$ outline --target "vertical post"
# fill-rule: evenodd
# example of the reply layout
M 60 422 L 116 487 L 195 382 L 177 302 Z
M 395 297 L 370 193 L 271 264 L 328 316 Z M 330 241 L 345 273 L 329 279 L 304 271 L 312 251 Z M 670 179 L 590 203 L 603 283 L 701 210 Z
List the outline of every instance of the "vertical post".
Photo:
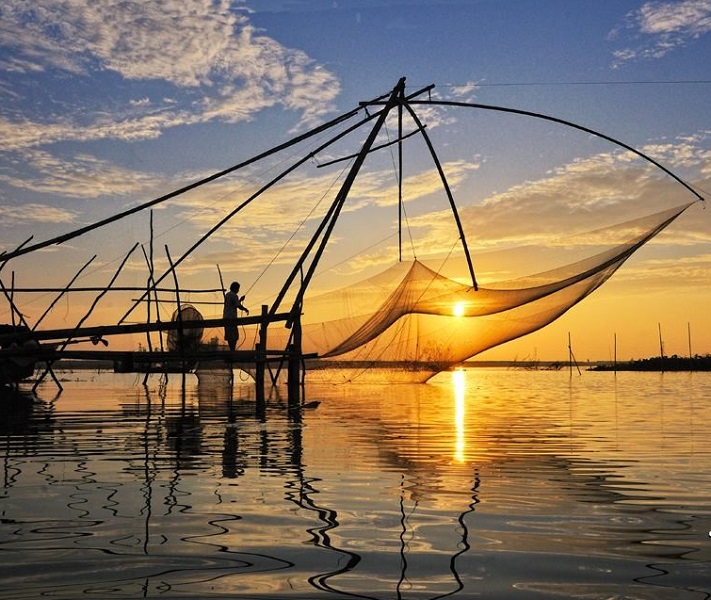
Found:
M 60 346 L 60 351 L 64 350 L 81 328 L 83 324 L 89 317 L 100 301 L 109 291 L 120 274 L 123 268 L 128 261 L 131 255 L 139 244 L 135 243 L 124 258 L 113 276 L 103 291 L 99 293 L 92 303 L 88 310 L 75 326 L 74 333 L 67 337 Z M 53 360 L 48 360 L 44 371 L 40 377 L 36 379 L 35 383 L 32 389 L 33 394 L 37 388 L 47 374 L 51 375 L 55 382 L 61 390 L 61 385 L 51 369 Z M 5 289 L 0 279 L 0 285 L 7 296 Z
M 14 305 L 14 300 L 15 278 L 15 272 L 13 269 L 11 276 L 11 285 L 9 301 L 11 305 Z M 15 311 L 11 309 L 11 324 L 13 328 L 13 332 L 16 326 L 15 315 Z
M 301 402 L 300 390 L 301 380 L 302 348 L 302 337 L 300 309 L 297 306 L 297 310 L 293 320 L 293 338 L 292 343 L 289 347 L 288 358 L 288 405 L 290 409 L 298 408 Z
M 267 333 L 268 315 L 268 305 L 262 305 L 261 310 L 261 317 L 259 329 L 259 341 L 255 350 L 255 389 L 257 409 L 258 416 L 263 414 L 265 406 L 265 396 L 264 383 L 266 356 Z
M 403 106 L 401 102 L 398 105 L 398 186 L 398 238 L 399 262 L 402 262 L 402 216 L 404 208 L 403 205 L 402 191 L 403 183 L 403 146 L 402 142 L 403 130 Z
M 578 365 L 573 352 L 572 346 L 571 335 L 568 331 L 568 342 L 569 356 L 570 376 L 572 379 L 573 368 L 574 364 L 580 376 L 581 375 L 581 371 Z
M 186 376 L 185 342 L 182 315 L 182 311 L 177 273 L 168 248 L 166 243 L 165 248 L 166 255 L 174 278 L 177 309 L 177 313 L 178 334 L 177 338 L 178 348 L 181 358 L 181 367 L 183 390 L 185 386 Z

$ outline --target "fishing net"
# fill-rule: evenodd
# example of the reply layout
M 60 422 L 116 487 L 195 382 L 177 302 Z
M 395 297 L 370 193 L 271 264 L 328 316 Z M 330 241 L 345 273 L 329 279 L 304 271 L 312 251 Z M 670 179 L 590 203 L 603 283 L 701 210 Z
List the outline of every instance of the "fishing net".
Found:
M 382 377 L 388 380 L 425 381 L 437 373 L 495 346 L 535 331 L 549 324 L 604 283 L 633 253 L 667 226 L 687 208 L 689 204 L 595 232 L 595 238 L 608 240 L 606 248 L 585 259 L 524 278 L 482 285 L 475 291 L 472 286 L 447 277 L 421 261 L 401 262 L 373 277 L 338 290 L 305 299 L 302 314 L 302 348 L 305 353 L 318 353 L 320 367 L 335 367 L 330 376 L 346 381 L 362 377 Z M 274 342 L 289 331 L 279 333 L 270 329 L 270 340 Z

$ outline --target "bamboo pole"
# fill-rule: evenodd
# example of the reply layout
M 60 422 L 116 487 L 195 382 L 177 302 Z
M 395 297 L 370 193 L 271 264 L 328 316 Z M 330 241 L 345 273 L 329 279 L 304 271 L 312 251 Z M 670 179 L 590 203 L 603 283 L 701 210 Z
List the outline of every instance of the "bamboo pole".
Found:
M 15 271 L 13 270 L 11 274 L 11 286 L 9 300 L 11 305 L 14 305 L 14 299 L 15 277 Z M 13 328 L 16 326 L 15 317 L 15 312 L 11 310 L 11 324 Z
M 64 349 L 76 335 L 76 332 L 80 330 L 82 325 L 91 314 L 100 301 L 109 291 L 121 272 L 126 263 L 138 245 L 137 242 L 128 252 L 114 274 L 104 291 L 99 294 L 94 300 L 88 310 L 75 327 L 73 333 L 68 336 L 60 347 Z M 36 381 L 32 389 L 33 393 L 39 385 L 44 379 L 47 373 L 51 371 L 51 362 L 48 362 L 46 369 Z M 59 381 L 55 378 L 55 382 L 59 385 Z
M 331 138 L 307 155 L 299 159 L 276 176 L 260 188 L 216 223 L 185 251 L 175 262 L 176 267 L 180 265 L 183 261 L 224 225 L 231 220 L 234 216 L 258 197 L 299 167 L 310 160 L 317 153 L 323 150 L 357 129 L 362 125 L 373 119 L 378 113 L 374 116 L 370 115 Z M 135 309 L 138 304 L 137 302 L 127 311 L 119 321 L 121 323 L 126 320 Z M 165 272 L 156 280 L 156 284 L 160 283 L 170 272 Z
M 178 327 L 177 323 L 171 322 L 156 322 L 152 323 L 138 323 L 118 325 L 104 325 L 52 330 L 38 330 L 34 332 L 16 332 L 9 334 L 0 334 L 0 344 L 7 342 L 14 342 L 19 343 L 31 339 L 38 341 L 63 340 L 69 337 L 74 338 L 79 337 L 96 338 L 114 335 L 142 334 L 148 331 L 169 331 Z M 258 315 L 243 317 L 232 319 L 225 319 L 221 318 L 197 320 L 184 320 L 183 324 L 186 329 L 202 327 L 206 328 L 217 327 L 227 324 L 251 325 L 261 323 L 262 317 Z M 288 321 L 293 315 L 289 312 L 269 314 L 269 322 Z
M 65 287 L 15 287 L 15 293 L 39 293 L 43 294 L 50 293 L 58 293 L 65 291 Z M 101 286 L 84 286 L 80 287 L 74 287 L 66 292 L 68 293 L 84 293 L 101 292 L 104 288 Z M 193 294 L 213 294 L 221 291 L 219 288 L 183 288 L 183 292 Z M 146 286 L 115 286 L 111 289 L 116 292 L 146 292 Z M 175 288 L 159 287 L 152 287 L 150 292 L 173 294 Z M 142 298 L 135 301 L 141 302 L 146 298 Z
M 573 352 L 572 346 L 571 335 L 568 331 L 568 340 L 569 358 L 569 362 L 570 376 L 572 379 L 573 369 L 574 364 L 580 376 L 582 374 Z
M 339 124 L 357 114 L 361 108 L 357 108 L 340 115 L 333 119 L 270 149 L 252 157 L 242 162 L 164 195 L 97 222 L 59 236 L 35 244 L 29 247 L 24 247 L 32 240 L 32 236 L 20 246 L 13 251 L 0 253 L 0 264 L 4 264 L 11 259 L 52 245 L 58 245 L 72 239 L 168 200 L 250 165 L 262 159 L 277 153 Z
M 403 146 L 402 142 L 403 130 L 403 106 L 401 101 L 398 105 L 398 256 L 399 262 L 402 262 L 402 219 L 404 207 L 402 190 L 403 186 Z
M 122 361 L 133 359 L 137 362 L 153 363 L 176 362 L 183 356 L 187 359 L 194 359 L 213 360 L 224 359 L 227 353 L 223 350 L 204 350 L 186 351 L 182 354 L 177 351 L 170 351 L 138 352 L 129 350 L 57 349 L 45 346 L 38 348 L 32 348 L 16 347 L 0 349 L 0 359 L 17 358 L 29 358 L 39 361 L 78 360 L 85 361 Z M 256 350 L 238 350 L 229 353 L 233 359 L 234 364 L 255 364 L 260 356 L 263 363 L 267 364 L 283 362 L 289 355 L 289 350 L 259 350 L 260 354 Z M 317 358 L 317 354 L 308 354 L 304 358 Z
M 259 341 L 256 347 L 255 376 L 255 388 L 258 416 L 262 416 L 265 406 L 265 395 L 264 382 L 266 366 L 267 333 L 269 318 L 268 305 L 262 305 L 261 310 L 261 320 L 259 331 Z
M 705 202 L 705 199 L 688 184 L 668 169 L 649 156 L 629 145 L 619 140 L 595 130 L 572 122 L 540 113 L 525 110 L 499 106 L 456 101 L 436 100 L 421 101 L 413 100 L 412 103 L 429 105 L 442 106 L 464 107 L 495 111 L 527 116 L 552 122 L 574 128 L 597 137 L 604 139 L 629 151 L 649 162 L 670 176 L 694 195 L 698 201 Z
M 452 192 L 443 169 L 430 138 L 423 126 L 417 115 L 409 104 L 405 103 L 406 108 L 421 131 L 422 136 L 428 148 L 439 175 L 450 205 L 460 237 L 473 287 L 475 291 L 479 290 L 475 275 L 473 264 L 463 228 Z
M 318 238 L 322 239 L 315 251 L 303 282 L 297 293 L 293 306 L 300 306 L 305 292 L 326 246 L 352 186 L 368 154 L 390 111 L 395 107 L 405 85 L 405 78 L 401 78 L 391 93 L 386 105 L 379 113 L 376 121 L 346 177 L 329 210 L 324 218 L 290 274 L 270 310 L 275 311 L 279 306 L 296 275 L 300 271 L 315 245 Z
M 29 326 L 23 315 L 18 308 L 14 302 L 12 296 L 0 278 L 0 287 L 10 307 L 12 316 L 12 323 L 15 324 L 15 314 L 19 318 L 19 322 L 23 325 L 29 328 Z
M 97 255 L 94 255 L 81 267 L 65 287 L 59 294 L 50 304 L 45 311 L 35 323 L 32 330 L 35 331 L 61 298 L 65 295 L 84 270 L 96 259 Z
M 293 409 L 298 408 L 301 402 L 302 364 L 302 342 L 301 319 L 299 314 L 294 318 L 292 327 L 293 343 L 289 345 L 288 360 L 288 376 L 287 385 L 288 393 L 287 402 L 289 407 Z
M 161 308 L 158 293 L 158 289 L 155 282 L 154 253 L 154 230 L 153 211 L 151 211 L 150 220 L 150 244 L 149 248 L 150 252 L 150 275 L 151 281 L 150 285 L 153 289 L 153 300 L 155 304 L 156 312 L 156 321 L 161 322 Z M 164 344 L 163 331 L 158 331 L 159 346 L 162 352 L 164 349 Z M 147 297 L 150 305 L 150 290 L 148 290 Z
M 181 371 L 182 375 L 182 388 L 185 389 L 185 375 L 186 367 L 185 352 L 186 350 L 185 345 L 183 321 L 182 310 L 177 273 L 167 245 L 165 245 L 165 250 L 170 269 L 173 275 L 177 307 L 178 341 L 178 347 L 181 357 L 182 367 Z

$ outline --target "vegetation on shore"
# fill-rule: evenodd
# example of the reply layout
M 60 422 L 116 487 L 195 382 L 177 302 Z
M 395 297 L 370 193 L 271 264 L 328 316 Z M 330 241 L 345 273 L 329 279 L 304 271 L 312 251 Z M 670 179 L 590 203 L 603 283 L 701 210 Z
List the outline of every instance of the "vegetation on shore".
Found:
M 676 355 L 669 356 L 660 356 L 643 359 L 633 360 L 615 363 L 599 364 L 590 370 L 607 371 L 615 370 L 622 371 L 711 371 L 711 354 L 701 355 L 695 355 L 692 357 L 684 357 Z

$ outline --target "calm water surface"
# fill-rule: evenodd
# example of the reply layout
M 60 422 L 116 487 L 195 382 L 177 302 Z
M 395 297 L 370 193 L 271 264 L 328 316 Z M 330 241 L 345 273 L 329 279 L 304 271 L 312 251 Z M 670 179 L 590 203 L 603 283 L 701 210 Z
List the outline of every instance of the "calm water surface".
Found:
M 440 375 L 425 385 L 308 384 L 306 401 L 320 400 L 318 407 L 290 413 L 278 397 L 271 398 L 264 415 L 256 415 L 253 388 L 237 376 L 234 386 L 187 377 L 185 388 L 176 374 L 166 383 L 155 375 L 144 388 L 141 377 L 80 371 L 61 374 L 65 391 L 57 397 L 51 384 L 41 389 L 39 399 L 1 400 L 0 599 L 71 598 L 487 598 L 607 598 L 692 599 L 711 597 L 711 373 L 593 373 L 473 369 Z

